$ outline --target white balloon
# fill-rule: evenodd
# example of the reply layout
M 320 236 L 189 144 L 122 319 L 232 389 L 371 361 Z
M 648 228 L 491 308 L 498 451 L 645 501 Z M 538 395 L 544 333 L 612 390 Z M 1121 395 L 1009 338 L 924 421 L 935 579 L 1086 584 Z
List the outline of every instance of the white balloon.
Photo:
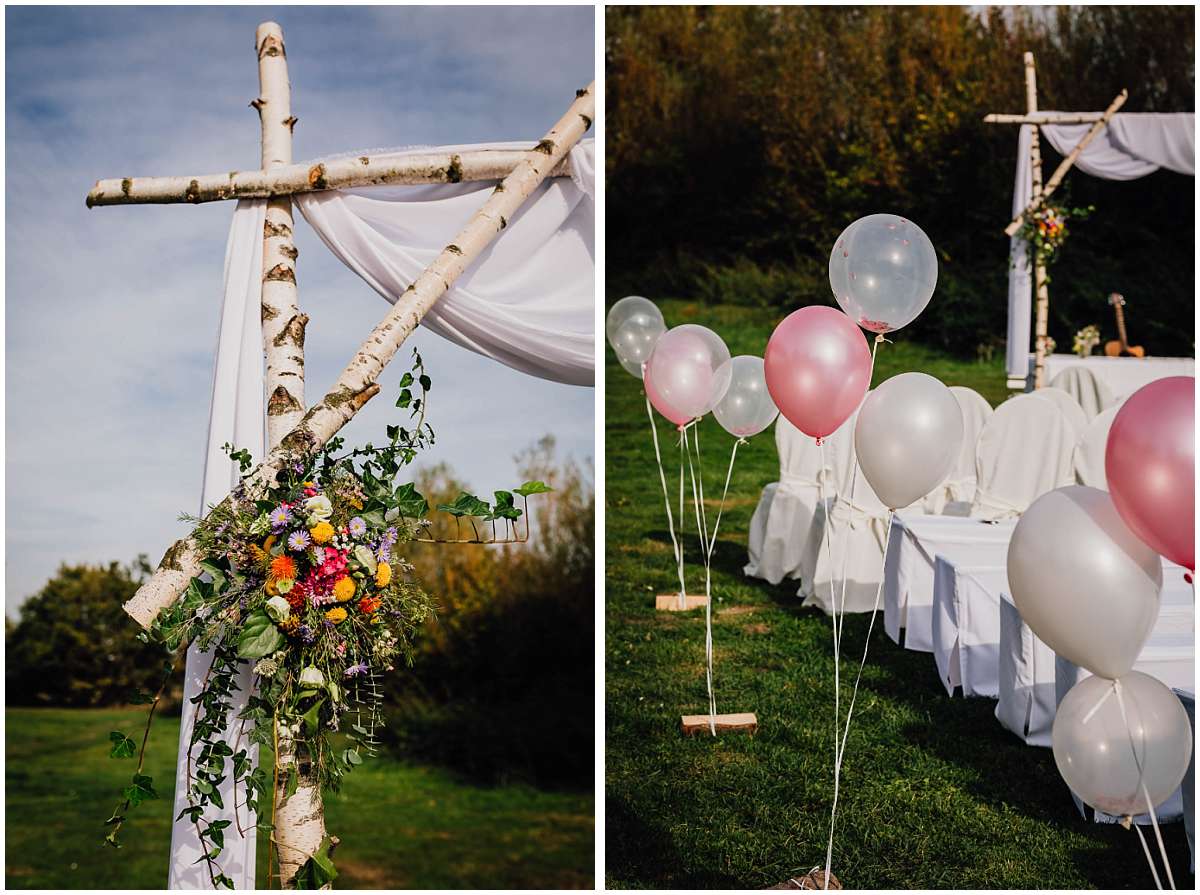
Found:
M 683 425 L 708 413 L 724 396 L 730 382 L 729 351 L 723 340 L 709 328 L 694 324 L 685 324 L 671 329 L 658 340 L 646 366 L 644 380 L 647 397 L 659 412 L 677 425 Z
M 730 383 L 723 398 L 713 406 L 713 415 L 726 431 L 737 437 L 749 437 L 764 431 L 775 419 L 779 412 L 767 389 L 764 373 L 764 359 L 750 355 L 740 355 L 732 358 L 726 363 L 730 370 Z
M 952 392 L 936 378 L 917 372 L 908 372 L 889 378 L 870 393 L 859 411 L 854 432 L 855 450 L 862 473 L 884 505 L 894 510 L 904 507 L 925 496 L 942 484 L 950 473 L 960 450 L 964 429 L 961 409 Z
M 1157 620 L 1162 579 L 1162 559 L 1134 535 L 1119 516 L 1108 492 L 1082 486 L 1067 486 L 1040 496 L 1022 515 L 1011 537 L 1007 558 L 1008 579 L 1016 609 L 1034 633 L 1056 653 L 1103 678 L 1116 679 L 1130 672 Z
M 937 257 L 932 243 L 919 226 L 904 218 L 890 214 L 874 214 L 855 220 L 838 238 L 830 255 L 829 278 L 834 297 L 845 313 L 860 326 L 877 333 L 894 331 L 908 324 L 925 309 L 935 289 L 937 280 Z
M 658 339 L 666 330 L 665 322 L 661 312 L 654 303 L 641 296 L 628 296 L 617 301 L 609 311 L 606 320 L 606 336 L 623 368 L 632 375 L 643 378 L 643 365 L 649 358 Z
M 1058 707 L 1052 730 L 1052 749 L 1061 776 L 1075 794 L 1094 808 L 1118 816 L 1147 813 L 1146 797 L 1155 808 L 1167 800 L 1182 783 L 1192 757 L 1192 736 L 1187 714 L 1176 695 L 1158 680 L 1136 671 L 1123 676 L 1116 684 L 1120 687 L 1121 702 L 1112 690 L 1115 682 L 1092 675 L 1076 683 Z

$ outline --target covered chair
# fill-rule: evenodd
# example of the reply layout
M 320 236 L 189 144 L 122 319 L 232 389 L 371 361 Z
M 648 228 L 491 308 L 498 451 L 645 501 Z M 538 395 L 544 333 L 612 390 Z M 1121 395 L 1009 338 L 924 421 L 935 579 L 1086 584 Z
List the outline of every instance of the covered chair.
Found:
M 827 496 L 833 495 L 834 487 L 830 479 L 829 446 L 824 450 L 827 460 L 825 470 L 821 469 L 821 449 L 812 438 L 799 431 L 781 414 L 775 424 L 775 438 L 780 461 L 780 480 L 766 485 L 750 522 L 749 543 L 749 560 L 743 570 L 746 575 L 763 579 L 778 585 L 783 579 L 800 577 L 803 553 L 819 502 L 822 478 L 826 479 L 825 488 Z
M 970 516 L 987 520 L 1011 519 L 1020 516 L 1037 497 L 1056 488 L 1072 484 L 1075 480 L 1072 458 L 1077 435 L 1054 400 L 1030 393 L 1016 396 L 1000 405 L 985 425 L 979 437 L 976 460 L 977 488 Z
M 932 515 L 946 512 L 949 504 L 959 504 L 964 514 L 968 510 L 974 498 L 976 483 L 975 457 L 978 438 L 983 426 L 993 413 L 991 406 L 979 393 L 967 387 L 955 386 L 949 388 L 959 405 L 963 419 L 963 442 L 951 473 L 944 483 L 928 495 L 923 502 L 924 512 Z
M 814 605 L 831 615 L 835 605 L 840 612 L 869 612 L 874 608 L 878 589 L 883 573 L 883 552 L 887 529 L 888 511 L 859 470 L 854 476 L 853 434 L 857 413 L 826 441 L 827 457 L 832 467 L 831 479 L 837 483 L 837 498 L 818 508 L 803 557 L 800 594 L 807 605 Z M 836 585 L 836 595 L 831 589 L 831 577 Z
M 1089 418 L 1075 399 L 1068 393 L 1062 389 L 1051 387 L 1046 387 L 1031 393 L 1036 396 L 1051 400 L 1058 406 L 1069 424 L 1074 430 L 1077 437 L 1082 434 L 1087 425 Z
M 1114 397 L 1108 387 L 1087 367 L 1080 364 L 1067 367 L 1053 377 L 1049 384 L 1051 388 L 1061 389 L 1072 396 L 1091 420 L 1114 403 Z
M 1092 419 L 1077 442 L 1073 454 L 1073 464 L 1076 482 L 1083 485 L 1107 491 L 1107 484 L 1105 470 L 1105 456 L 1108 434 L 1120 406 L 1113 406 L 1103 411 Z

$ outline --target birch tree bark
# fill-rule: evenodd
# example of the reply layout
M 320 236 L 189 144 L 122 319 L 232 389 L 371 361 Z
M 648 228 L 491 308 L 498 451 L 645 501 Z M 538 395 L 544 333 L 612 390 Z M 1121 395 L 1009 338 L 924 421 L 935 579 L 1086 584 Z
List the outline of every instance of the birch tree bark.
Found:
M 87 207 L 133 204 L 203 203 L 221 200 L 263 198 L 334 189 L 386 184 L 411 185 L 468 182 L 502 179 L 527 157 L 530 150 L 502 149 L 482 149 L 451 153 L 439 152 L 407 153 L 402 156 L 363 156 L 335 159 L 313 165 L 287 164 L 267 170 L 243 171 L 191 176 L 110 178 L 97 181 L 87 196 Z M 565 157 L 547 176 L 572 176 L 570 160 Z
M 288 463 L 317 451 L 380 390 L 376 379 L 425 314 L 501 230 L 525 200 L 590 127 L 594 116 L 594 85 L 579 91 L 569 110 L 494 191 L 457 236 L 422 274 L 412 283 L 365 340 L 329 392 L 302 416 L 301 420 L 245 479 L 246 499 L 252 499 L 273 485 L 276 474 Z M 123 607 L 142 627 L 149 627 L 160 612 L 180 597 L 191 578 L 200 573 L 200 554 L 191 534 L 169 548 L 156 571 Z

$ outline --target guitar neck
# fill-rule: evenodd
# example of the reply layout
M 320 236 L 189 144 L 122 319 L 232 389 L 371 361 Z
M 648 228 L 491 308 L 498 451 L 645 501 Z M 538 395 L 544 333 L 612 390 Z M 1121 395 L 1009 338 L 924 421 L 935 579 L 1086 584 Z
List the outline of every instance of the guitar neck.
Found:
M 1128 342 L 1122 303 L 1114 303 L 1114 308 L 1119 339 L 1123 349 L 1128 349 Z

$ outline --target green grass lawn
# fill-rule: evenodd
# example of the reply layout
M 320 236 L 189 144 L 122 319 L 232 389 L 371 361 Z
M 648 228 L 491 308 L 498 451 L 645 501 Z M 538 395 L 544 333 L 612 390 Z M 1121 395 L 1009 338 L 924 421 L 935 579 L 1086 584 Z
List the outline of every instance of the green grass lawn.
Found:
M 334 857 L 340 871 L 335 888 L 592 888 L 594 878 L 594 800 L 590 794 L 551 793 L 516 785 L 485 787 L 470 784 L 441 769 L 376 758 L 353 771 L 341 794 L 327 799 L 327 828 L 343 840 Z M 107 758 L 107 732 L 139 728 L 145 714 L 134 710 L 7 709 L 6 716 L 6 887 L 10 888 L 166 888 L 178 718 L 156 719 L 150 742 L 146 772 L 153 776 L 160 798 L 131 811 L 119 852 L 103 844 L 104 825 L 135 763 Z M 265 882 L 265 842 L 259 839 L 259 885 Z
M 766 887 L 824 862 L 832 787 L 833 667 L 830 622 L 821 612 L 800 609 L 796 581 L 775 586 L 743 576 L 748 525 L 763 485 L 778 478 L 778 462 L 771 429 L 740 448 L 713 558 L 715 684 L 718 712 L 756 711 L 759 733 L 685 738 L 679 731 L 680 714 L 708 712 L 704 675 L 704 614 L 657 613 L 653 594 L 674 592 L 677 578 L 640 383 L 621 370 L 609 350 L 606 367 L 606 875 L 610 888 Z M 877 623 L 856 708 L 842 778 L 833 870 L 847 888 L 1149 888 L 1153 883 L 1135 834 L 1119 827 L 1086 823 L 1077 814 L 1048 750 L 1028 746 L 998 725 L 992 700 L 947 698 L 931 655 L 896 648 Z M 1006 396 L 1003 362 L 959 362 L 904 342 L 902 333 L 880 350 L 874 382 L 913 368 L 977 389 L 994 404 Z M 660 303 L 669 325 L 693 322 L 709 325 L 724 337 L 732 353 L 762 354 L 778 315 L 739 307 L 705 308 L 669 300 Z M 715 509 L 733 440 L 710 417 L 700 425 L 710 515 Z M 1182 823 L 1162 828 L 1179 888 L 1192 885 Z M 845 621 L 844 655 L 861 654 L 869 617 L 856 614 Z M 689 593 L 704 592 L 693 521 L 686 535 Z M 669 475 L 678 475 L 676 437 L 664 423 L 660 430 Z M 843 685 L 854 669 L 843 660 Z

